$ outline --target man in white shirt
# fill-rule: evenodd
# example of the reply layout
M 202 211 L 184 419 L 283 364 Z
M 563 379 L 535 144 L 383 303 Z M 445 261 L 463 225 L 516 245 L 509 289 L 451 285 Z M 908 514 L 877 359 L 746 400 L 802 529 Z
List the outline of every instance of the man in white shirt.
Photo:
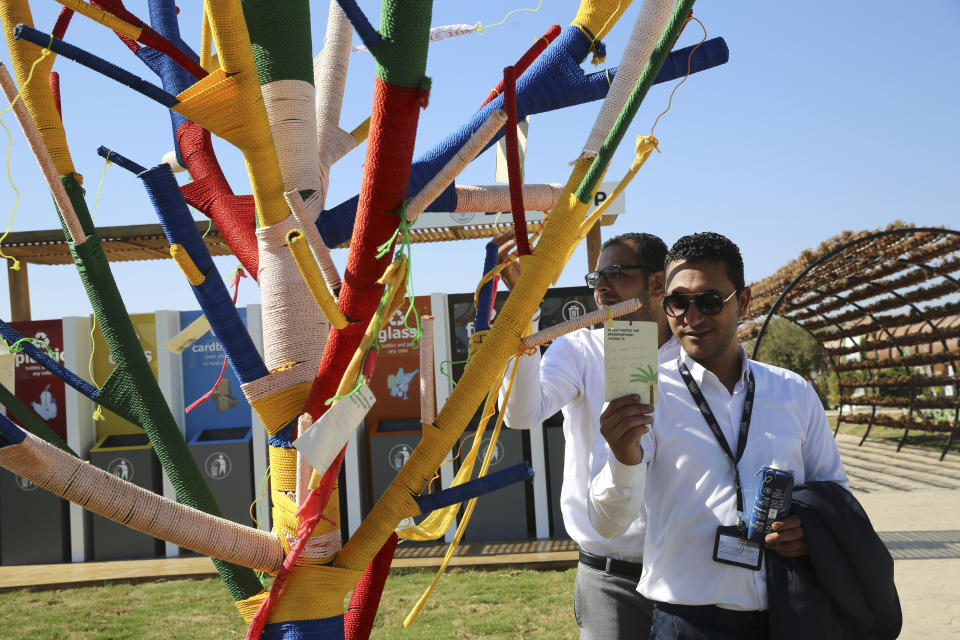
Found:
M 651 638 L 658 640 L 764 640 L 768 639 L 766 574 L 761 568 L 763 546 L 788 557 L 807 555 L 807 545 L 800 519 L 795 514 L 775 523 L 761 543 L 750 543 L 741 525 L 751 507 L 759 478 L 755 474 L 760 467 L 772 465 L 793 471 L 796 484 L 811 481 L 833 481 L 848 489 L 848 481 L 820 401 L 811 385 L 793 372 L 749 360 L 737 341 L 737 321 L 745 315 L 752 292 L 744 286 L 742 258 L 736 245 L 719 234 L 701 233 L 679 239 L 667 255 L 663 304 L 672 331 L 681 345 L 680 354 L 660 365 L 658 399 L 654 415 L 630 396 L 612 401 L 601 417 L 601 429 L 614 454 L 591 484 L 589 514 L 598 532 L 616 539 L 644 511 L 647 530 L 639 591 L 655 603 Z
M 645 525 L 641 517 L 632 522 L 617 540 L 607 540 L 592 527 L 587 511 L 587 492 L 590 479 L 601 470 L 610 452 L 599 431 L 599 417 L 604 405 L 603 329 L 580 329 L 554 341 L 541 360 L 540 353 L 521 357 L 509 404 L 505 410 L 505 423 L 512 428 L 539 428 L 542 422 L 562 409 L 565 444 L 561 510 L 566 531 L 580 547 L 580 561 L 575 582 L 574 611 L 582 640 L 646 639 L 651 624 L 652 604 L 635 592 L 642 565 L 642 548 Z M 602 245 L 595 271 L 585 277 L 599 307 L 639 297 L 643 307 L 622 319 L 656 321 L 659 327 L 660 358 L 676 357 L 677 343 L 671 336 L 660 303 L 663 291 L 663 263 L 667 245 L 651 234 L 629 233 L 609 239 Z M 510 234 L 503 234 L 494 240 L 501 244 L 502 257 L 511 249 Z M 518 273 L 502 273 L 508 287 Z

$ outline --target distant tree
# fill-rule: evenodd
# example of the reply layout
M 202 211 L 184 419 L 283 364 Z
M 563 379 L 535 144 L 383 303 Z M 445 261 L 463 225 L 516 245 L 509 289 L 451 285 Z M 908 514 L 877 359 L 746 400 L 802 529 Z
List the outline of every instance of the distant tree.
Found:
M 811 382 L 826 405 L 826 399 L 829 394 L 829 383 L 830 369 L 829 360 L 823 347 L 804 329 L 795 323 L 783 317 L 773 317 L 761 341 L 756 360 L 793 371 Z M 752 353 L 753 341 L 744 345 L 748 353 Z

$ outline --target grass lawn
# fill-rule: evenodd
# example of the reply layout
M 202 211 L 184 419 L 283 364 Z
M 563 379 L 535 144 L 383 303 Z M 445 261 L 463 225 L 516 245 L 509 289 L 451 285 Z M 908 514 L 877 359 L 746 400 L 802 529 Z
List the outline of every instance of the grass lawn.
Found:
M 136 585 L 119 584 L 50 591 L 0 593 L 0 610 L 5 612 L 0 638 L 57 640 L 120 639 L 150 640 L 244 638 L 245 627 L 218 579 L 150 582 Z M 413 627 L 403 630 L 402 621 L 434 576 L 433 570 L 403 570 L 390 574 L 371 638 L 379 639 L 496 638 L 555 639 L 579 637 L 572 610 L 575 569 L 560 571 L 506 570 L 488 572 L 452 569 L 443 577 Z

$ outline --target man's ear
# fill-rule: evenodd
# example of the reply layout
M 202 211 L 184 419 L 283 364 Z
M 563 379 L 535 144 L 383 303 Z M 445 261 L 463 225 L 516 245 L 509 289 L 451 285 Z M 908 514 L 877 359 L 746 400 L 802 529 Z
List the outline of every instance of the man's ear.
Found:
M 664 271 L 657 271 L 650 276 L 648 282 L 648 287 L 651 298 L 659 300 L 664 296 Z
M 739 310 L 738 317 L 741 321 L 746 317 L 750 300 L 752 296 L 752 292 L 750 286 L 745 286 L 743 290 L 739 293 L 738 298 Z

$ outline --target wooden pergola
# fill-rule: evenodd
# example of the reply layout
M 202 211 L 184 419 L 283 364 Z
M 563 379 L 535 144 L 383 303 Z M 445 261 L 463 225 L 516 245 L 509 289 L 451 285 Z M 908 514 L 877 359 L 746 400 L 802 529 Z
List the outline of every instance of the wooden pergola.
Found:
M 20 270 L 7 269 L 11 311 L 10 322 L 31 320 L 28 269 L 28 264 L 51 265 L 72 265 L 73 261 L 63 231 L 58 229 L 9 233 L 2 245 L 4 253 L 20 261 Z M 108 260 L 112 262 L 170 259 L 170 246 L 159 223 L 136 225 L 97 227 L 96 231 Z M 484 222 L 470 225 L 411 229 L 410 236 L 413 243 L 442 242 L 493 237 L 504 227 L 503 223 Z M 230 248 L 215 226 L 205 221 L 197 222 L 198 231 L 206 234 L 204 240 L 212 256 L 232 255 Z M 605 216 L 591 230 L 587 237 L 588 269 L 592 269 L 599 253 L 600 241 L 599 227 L 612 224 L 617 215 Z M 541 222 L 528 222 L 528 231 L 533 232 L 542 228 Z M 338 248 L 349 246 L 346 242 Z

